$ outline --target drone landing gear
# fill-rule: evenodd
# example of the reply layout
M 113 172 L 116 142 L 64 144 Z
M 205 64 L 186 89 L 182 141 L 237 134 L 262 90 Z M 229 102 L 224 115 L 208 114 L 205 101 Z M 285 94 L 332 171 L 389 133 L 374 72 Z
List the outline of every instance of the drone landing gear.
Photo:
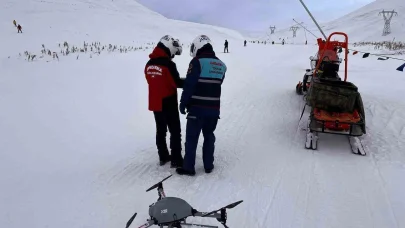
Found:
M 207 228 L 219 228 L 218 226 L 206 225 L 202 224 L 188 223 L 185 221 L 180 223 L 169 225 L 168 228 L 184 228 L 186 226 L 200 227 Z M 162 228 L 163 228 L 163 226 L 159 227 Z
M 205 225 L 201 224 L 185 223 L 181 223 L 182 226 L 194 226 L 198 227 L 211 228 L 220 228 L 217 226 Z

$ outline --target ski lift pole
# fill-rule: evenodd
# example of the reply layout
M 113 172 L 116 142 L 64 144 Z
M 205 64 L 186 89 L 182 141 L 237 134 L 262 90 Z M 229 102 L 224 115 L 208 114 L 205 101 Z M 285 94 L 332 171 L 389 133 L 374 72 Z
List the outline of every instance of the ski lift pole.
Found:
M 313 16 L 309 10 L 306 6 L 304 2 L 302 1 L 304 0 L 299 0 L 307 12 L 318 28 L 324 37 L 326 41 L 327 38 L 323 31 Z

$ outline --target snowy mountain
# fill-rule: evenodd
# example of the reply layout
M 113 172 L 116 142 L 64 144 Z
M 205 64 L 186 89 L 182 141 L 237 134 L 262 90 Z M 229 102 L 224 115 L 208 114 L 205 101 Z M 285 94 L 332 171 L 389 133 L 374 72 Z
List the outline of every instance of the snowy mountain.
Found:
M 181 21 L 171 20 L 146 8 L 133 0 L 125 0 L 113 1 L 109 0 L 89 1 L 75 0 L 71 1 L 57 0 L 24 0 L 20 1 L 7 0 L 0 2 L 0 28 L 2 32 L 2 41 L 7 40 L 9 43 L 1 42 L 0 53 L 4 56 L 17 54 L 26 51 L 40 50 L 43 43 L 48 47 L 66 41 L 70 43 L 81 44 L 85 41 L 87 42 L 98 41 L 104 44 L 114 41 L 118 44 L 129 45 L 136 43 L 157 42 L 163 35 L 168 34 L 179 38 L 185 44 L 189 44 L 198 34 L 206 34 L 216 43 L 222 46 L 225 39 L 244 39 L 239 33 L 233 30 L 213 26 Z M 16 37 L 17 30 L 12 23 L 13 19 L 22 26 L 23 34 Z
M 325 24 L 325 30 L 329 33 L 333 31 L 342 31 L 348 33 L 349 37 L 352 41 L 389 41 L 395 39 L 398 41 L 405 41 L 405 1 L 401 0 L 377 0 L 343 17 Z M 384 10 L 389 11 L 395 10 L 398 14 L 397 16 L 393 16 L 391 22 L 391 27 L 392 33 L 386 36 L 382 36 L 384 25 L 384 21 L 383 16 L 378 13 Z
M 394 71 L 402 62 L 393 60 L 379 61 L 374 55 L 367 58 L 349 55 L 349 79 L 359 87 L 365 107 L 367 134 L 361 138 L 368 156 L 352 155 L 347 137 L 319 134 L 318 150 L 305 150 L 307 113 L 300 119 L 304 104 L 303 97 L 295 94 L 295 87 L 309 66 L 309 57 L 318 49 L 313 45 L 243 45 L 242 37 L 238 32 L 222 28 L 166 19 L 131 0 L 54 0 L 3 0 L 0 4 L 1 41 L 0 52 L 0 228 L 122 228 L 135 211 L 138 215 L 130 228 L 146 223 L 149 206 L 157 200 L 156 191 L 146 192 L 149 187 L 171 174 L 171 178 L 164 183 L 166 195 L 184 199 L 197 210 L 205 212 L 214 210 L 239 200 L 245 200 L 241 205 L 228 211 L 228 226 L 234 228 L 297 228 L 386 227 L 405 228 L 405 148 L 405 102 L 401 95 L 404 91 L 405 78 L 403 72 Z M 75 45 L 98 42 L 104 47 L 110 43 L 127 48 L 157 41 L 165 33 L 172 33 L 186 44 L 199 34 L 204 33 L 214 39 L 217 56 L 227 65 L 227 75 L 222 86 L 221 115 L 216 129 L 215 168 L 211 174 L 205 174 L 202 162 L 203 135 L 197 149 L 196 169 L 197 175 L 193 177 L 178 176 L 169 165 L 159 166 L 155 139 L 156 131 L 153 113 L 148 110 L 148 87 L 144 74 L 144 67 L 151 49 L 132 49 L 128 52 L 112 51 L 77 53 L 59 56 L 59 60 L 40 52 L 42 43 L 53 51 L 63 51 L 57 45 L 65 41 Z M 185 77 L 191 58 L 185 48 L 182 55 L 174 57 L 180 76 Z M 222 226 L 214 219 L 191 217 L 188 222 Z M 41 56 L 31 61 L 17 54 L 26 50 Z M 186 116 L 180 115 L 183 146 L 186 138 Z M 24 27 L 20 35 L 12 24 L 13 18 Z M 229 39 L 229 53 L 222 53 L 223 39 Z
M 394 39 L 398 41 L 405 41 L 405 1 L 401 0 L 377 0 L 346 15 L 330 22 L 320 24 L 326 35 L 328 35 L 333 32 L 339 31 L 347 33 L 349 36 L 350 42 L 369 41 L 390 41 Z M 293 21 L 292 21 L 290 26 L 298 26 L 297 35 L 294 39 L 293 32 L 288 28 L 277 29 L 275 34 L 269 35 L 270 31 L 263 33 L 255 38 L 264 39 L 275 40 L 276 42 L 281 39 L 285 39 L 289 43 L 304 43 L 307 35 L 308 39 L 308 42 L 315 43 L 316 41 L 315 37 L 307 32 L 306 32 Z M 384 24 L 383 16 L 378 13 L 384 10 L 388 11 L 395 10 L 399 15 L 392 17 L 391 26 L 392 33 L 386 36 L 382 36 Z M 322 35 L 312 22 L 303 24 L 318 37 L 322 37 Z

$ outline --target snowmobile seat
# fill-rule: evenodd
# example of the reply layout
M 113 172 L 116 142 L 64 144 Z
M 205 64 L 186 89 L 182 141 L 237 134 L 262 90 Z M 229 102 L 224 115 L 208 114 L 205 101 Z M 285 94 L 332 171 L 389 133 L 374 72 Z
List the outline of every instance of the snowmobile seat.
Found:
M 328 78 L 338 80 L 340 80 L 340 78 L 337 72 L 339 71 L 339 62 L 335 61 L 323 61 L 320 66 L 320 77 L 323 78 Z

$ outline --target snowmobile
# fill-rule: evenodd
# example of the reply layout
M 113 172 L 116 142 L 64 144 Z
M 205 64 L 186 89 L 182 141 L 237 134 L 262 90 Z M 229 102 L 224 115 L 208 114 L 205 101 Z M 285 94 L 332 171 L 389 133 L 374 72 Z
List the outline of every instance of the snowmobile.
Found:
M 319 50 L 314 56 L 310 56 L 310 65 L 311 69 L 306 69 L 306 73 L 304 75 L 302 82 L 300 80 L 296 86 L 296 93 L 300 95 L 303 95 L 307 93 L 309 86 L 310 88 L 310 83 L 316 67 L 319 61 L 320 57 L 320 53 L 324 52 L 323 48 L 328 47 L 328 55 L 337 55 L 342 52 L 342 48 L 338 46 L 337 42 L 336 45 L 330 45 L 326 46 L 326 41 L 325 41 L 320 38 L 318 40 L 317 38 L 319 49 Z M 342 59 L 338 58 L 332 62 L 337 65 L 337 71 L 339 68 L 339 66 L 342 61 Z M 323 56 L 323 60 L 327 60 L 330 58 L 327 56 Z M 333 41 L 331 42 L 335 42 L 337 41 Z M 333 50 L 333 52 L 330 51 Z
M 366 133 L 365 118 L 365 114 L 362 99 L 357 87 L 352 83 L 347 81 L 348 67 L 348 52 L 345 50 L 345 74 L 343 82 L 338 74 L 339 68 L 339 59 L 333 58 L 333 51 L 328 53 L 328 50 L 335 50 L 344 48 L 348 49 L 348 38 L 347 34 L 339 32 L 334 32 L 329 37 L 319 53 L 320 61 L 318 61 L 312 75 L 308 92 L 305 98 L 307 105 L 311 107 L 307 128 L 306 142 L 305 145 L 306 149 L 310 149 L 317 150 L 318 133 L 325 133 L 343 135 L 347 135 L 353 153 L 364 156 L 366 153 L 360 141 L 359 137 Z M 345 37 L 345 42 L 335 41 L 330 41 L 334 35 L 341 35 Z
M 163 187 L 163 182 L 173 175 L 170 175 L 146 190 L 147 193 L 152 190 L 157 188 L 159 198 L 156 202 L 149 206 L 149 218 L 146 223 L 138 228 L 146 228 L 155 225 L 159 226 L 161 228 L 165 227 L 172 228 L 180 228 L 184 226 L 193 226 L 211 228 L 218 228 L 218 226 L 215 226 L 199 224 L 186 223 L 186 218 L 191 216 L 196 217 L 201 217 L 214 218 L 218 220 L 225 228 L 229 228 L 226 224 L 227 218 L 227 214 L 226 210 L 231 209 L 243 202 L 242 200 L 228 205 L 217 210 L 209 212 L 200 212 L 195 209 L 183 199 L 174 197 L 166 197 Z M 126 225 L 127 228 L 131 225 L 137 214 L 136 212 L 129 220 Z

